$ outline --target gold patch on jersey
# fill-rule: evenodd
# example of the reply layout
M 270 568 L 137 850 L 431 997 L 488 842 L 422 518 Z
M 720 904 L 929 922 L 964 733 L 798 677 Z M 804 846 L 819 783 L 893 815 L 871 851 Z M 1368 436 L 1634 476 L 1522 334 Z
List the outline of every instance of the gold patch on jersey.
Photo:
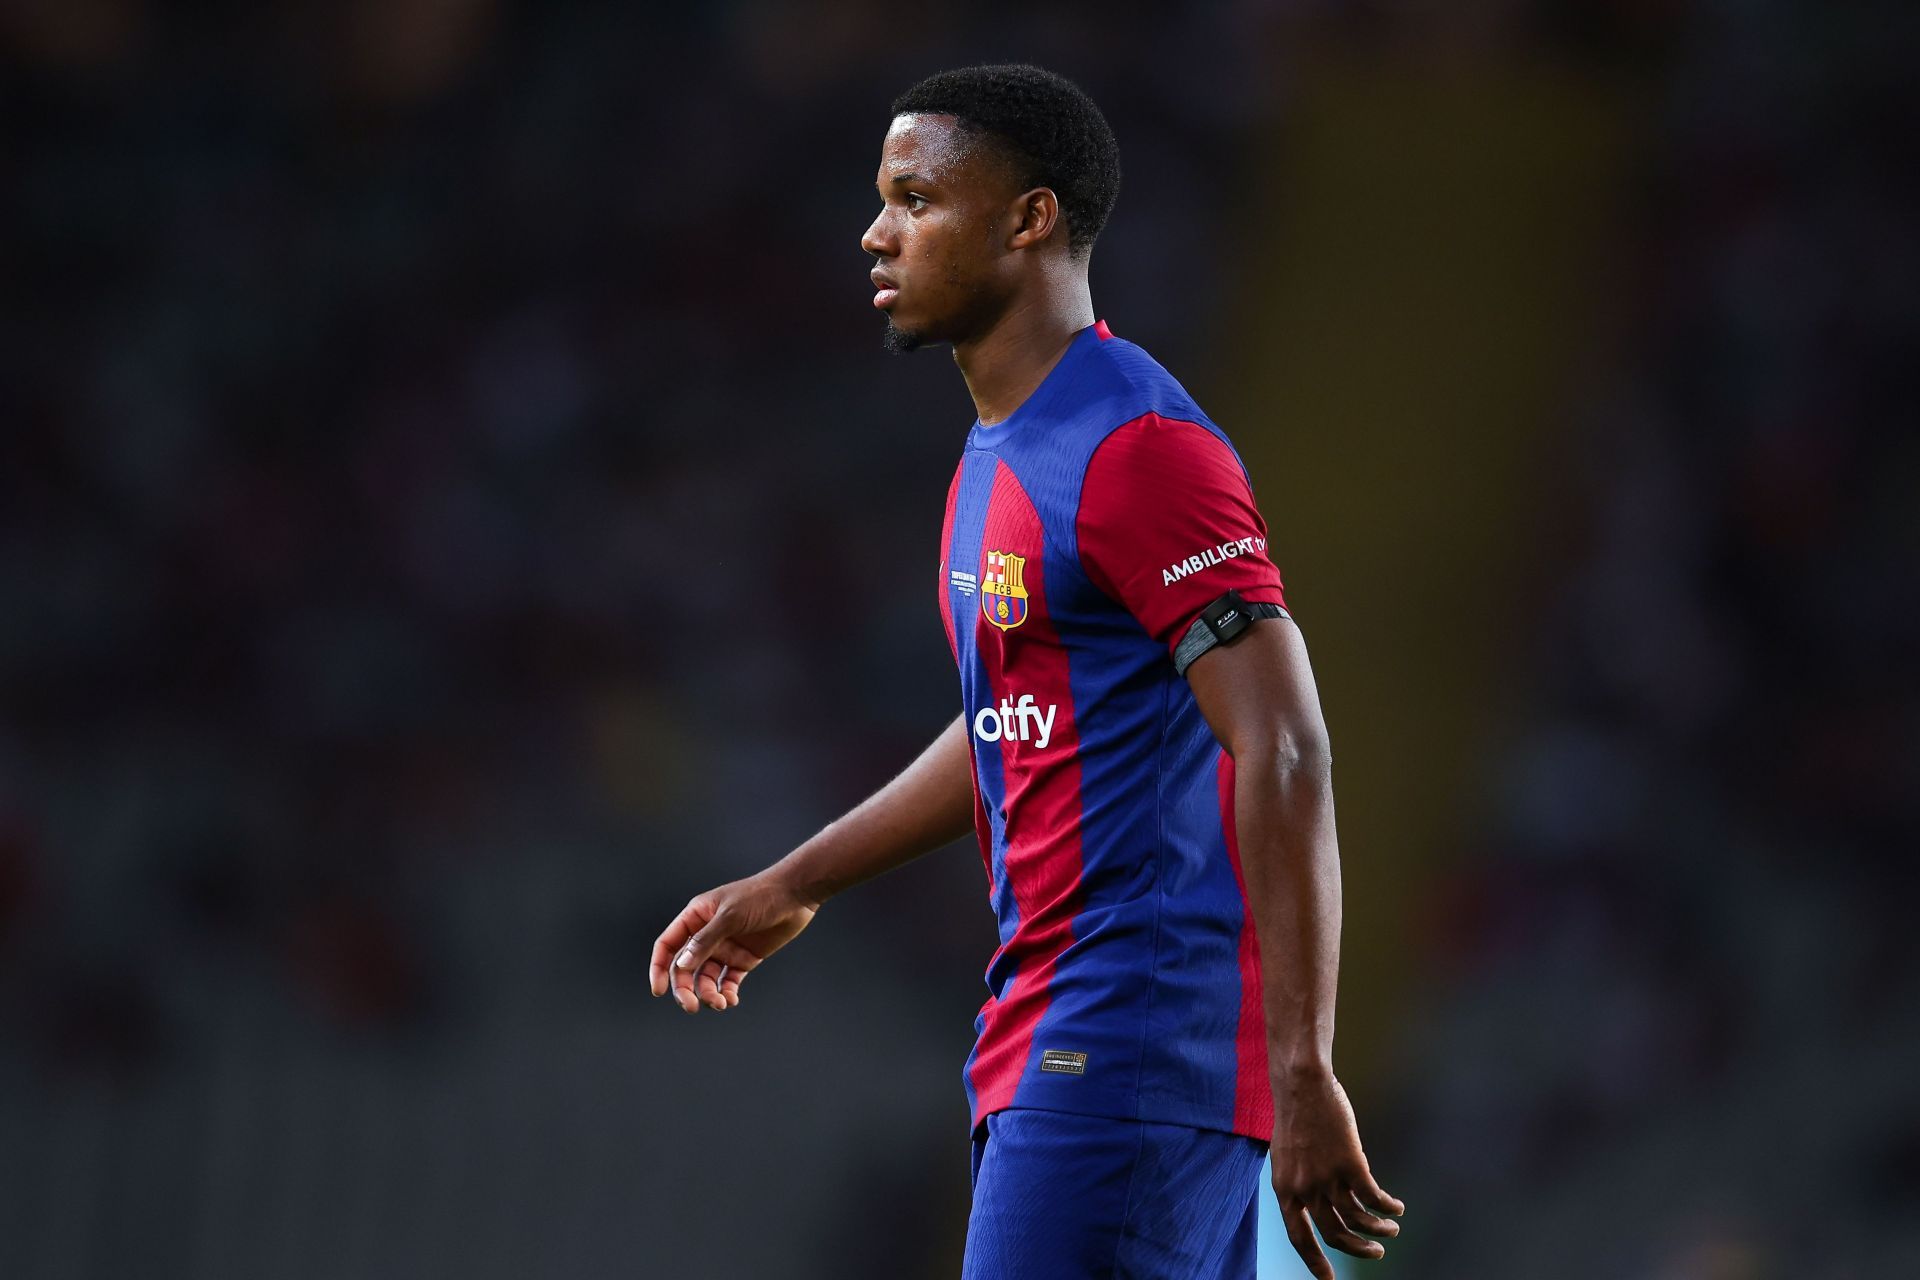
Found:
M 1081 1075 L 1085 1073 L 1087 1058 L 1086 1053 L 1056 1050 L 1044 1050 L 1040 1070 L 1044 1073 L 1056 1073 Z

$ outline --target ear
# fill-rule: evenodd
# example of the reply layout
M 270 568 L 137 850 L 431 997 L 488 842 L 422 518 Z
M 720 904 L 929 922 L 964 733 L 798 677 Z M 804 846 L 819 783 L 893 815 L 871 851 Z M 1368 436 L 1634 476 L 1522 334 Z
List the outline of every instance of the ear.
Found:
M 1005 246 L 1010 250 L 1021 250 L 1041 245 L 1057 233 L 1064 239 L 1065 229 L 1057 197 L 1051 188 L 1039 187 L 1022 193 L 1010 205 L 1011 232 Z

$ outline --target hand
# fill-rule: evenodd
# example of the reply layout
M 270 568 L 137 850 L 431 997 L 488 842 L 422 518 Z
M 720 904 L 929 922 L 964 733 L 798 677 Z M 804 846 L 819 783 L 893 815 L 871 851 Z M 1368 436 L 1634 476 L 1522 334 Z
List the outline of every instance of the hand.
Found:
M 804 930 L 816 914 L 817 904 L 806 902 L 774 875 L 763 873 L 713 889 L 694 897 L 654 943 L 650 969 L 651 993 L 657 997 L 670 992 L 683 1011 L 694 1013 L 704 1004 L 721 1011 L 740 1004 L 740 988 L 746 974 Z
M 1311 1273 L 1320 1280 L 1334 1280 L 1333 1268 L 1318 1246 L 1308 1221 L 1310 1215 L 1325 1243 L 1355 1257 L 1376 1259 L 1384 1256 L 1384 1245 L 1355 1233 L 1392 1238 L 1399 1234 L 1399 1224 L 1382 1215 L 1403 1215 L 1405 1205 L 1382 1190 L 1373 1179 L 1359 1140 L 1354 1114 L 1343 1088 L 1330 1071 L 1275 1075 L 1276 1126 L 1271 1150 L 1274 1186 L 1289 1239 Z

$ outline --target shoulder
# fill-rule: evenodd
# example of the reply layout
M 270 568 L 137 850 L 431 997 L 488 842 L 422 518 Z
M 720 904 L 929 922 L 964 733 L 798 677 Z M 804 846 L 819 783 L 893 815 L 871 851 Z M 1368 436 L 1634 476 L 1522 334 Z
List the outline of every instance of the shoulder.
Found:
M 1090 484 L 1098 491 L 1094 499 L 1102 508 L 1119 511 L 1151 498 L 1156 476 L 1166 479 L 1166 459 L 1217 466 L 1222 459 L 1238 474 L 1239 462 L 1226 438 L 1172 374 L 1138 344 L 1109 335 L 1089 345 L 1066 382 L 1047 405 L 1043 421 L 1032 422 L 995 450 L 1039 511 L 1041 518 L 1070 558 L 1078 558 L 1079 525 Z
M 1151 411 L 1128 420 L 1106 433 L 1091 455 L 1082 478 L 1076 521 L 1083 532 L 1099 531 L 1104 537 L 1128 540 L 1144 522 L 1167 519 L 1169 508 L 1195 505 L 1210 509 L 1252 503 L 1251 486 L 1244 464 L 1224 434 L 1205 419 L 1174 417 Z
M 1245 480 L 1245 470 L 1227 434 L 1204 412 L 1182 384 L 1140 346 L 1117 338 L 1103 343 L 1098 422 L 1088 455 L 1084 484 L 1148 491 L 1198 472 L 1220 472 Z
M 1082 381 L 1080 410 L 1096 445 L 1115 431 L 1150 416 L 1173 421 L 1198 423 L 1218 435 L 1218 431 L 1178 379 L 1138 344 L 1116 337 L 1101 341 L 1090 355 L 1088 376 Z
M 1108 336 L 1090 345 L 1068 384 L 1050 405 L 1044 430 L 1025 432 L 1017 443 L 1023 469 L 1044 473 L 1052 484 L 1064 484 L 1077 500 L 1079 484 L 1091 460 L 1118 433 L 1140 434 L 1146 422 L 1166 423 L 1166 429 L 1150 432 L 1156 443 L 1175 448 L 1191 431 L 1213 436 L 1224 445 L 1226 438 L 1174 376 L 1138 344 Z

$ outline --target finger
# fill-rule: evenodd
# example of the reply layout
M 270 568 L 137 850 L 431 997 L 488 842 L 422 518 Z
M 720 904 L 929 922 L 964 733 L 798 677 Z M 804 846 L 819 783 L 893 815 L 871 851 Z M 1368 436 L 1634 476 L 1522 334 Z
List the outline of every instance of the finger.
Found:
M 1376 1241 L 1366 1239 L 1351 1231 L 1326 1194 L 1320 1193 L 1313 1196 L 1308 1203 L 1324 1244 L 1356 1257 L 1376 1259 L 1384 1255 L 1384 1246 Z
M 716 985 L 728 1008 L 737 1007 L 740 1002 L 740 990 L 743 980 L 760 959 L 729 942 L 715 951 L 715 957 L 729 961 L 723 965 Z
M 692 988 L 698 1003 L 720 1010 L 737 1006 L 741 980 L 761 962 L 761 958 L 730 939 L 716 945 L 692 981 Z
M 738 975 L 731 967 L 722 965 L 714 986 L 723 1009 L 730 1009 L 738 1005 Z
M 676 994 L 676 1001 L 686 1012 L 697 1012 L 701 1005 L 717 1009 L 729 1008 L 738 999 L 728 1002 L 720 992 L 721 979 L 727 974 L 736 971 L 743 976 L 763 962 L 761 957 L 728 937 L 711 942 L 706 958 L 696 970 L 679 968 L 677 957 L 674 972 L 674 984 L 684 995 Z M 705 932 L 711 936 L 716 926 L 724 923 L 725 915 L 717 913 Z M 696 943 L 690 942 L 678 955 L 683 956 L 694 950 Z M 734 986 L 737 997 L 738 982 Z
M 711 953 L 730 936 L 734 923 L 733 913 L 723 903 L 675 955 L 671 971 L 671 982 L 677 993 L 675 998 L 687 1012 L 697 1012 L 701 999 L 696 986 L 696 978 Z
M 1363 1206 L 1354 1191 L 1349 1188 L 1343 1188 L 1333 1199 L 1333 1203 L 1351 1229 L 1371 1235 L 1393 1238 L 1399 1234 L 1399 1224 L 1391 1219 L 1375 1215 Z
M 742 973 L 751 972 L 762 963 L 763 958 L 732 939 L 727 939 L 716 945 L 710 953 L 710 958 L 719 961 L 731 970 L 737 970 Z
M 1303 1263 L 1316 1280 L 1335 1280 L 1334 1270 L 1319 1247 L 1309 1223 L 1304 1205 L 1296 1199 L 1281 1198 L 1281 1217 L 1289 1240 Z
M 735 1007 L 740 1003 L 740 988 L 745 976 L 759 965 L 764 958 L 747 950 L 730 940 L 715 948 L 712 957 L 724 963 L 717 986 L 728 1008 Z
M 720 986 L 725 977 L 728 966 L 716 959 L 710 958 L 701 968 L 695 979 L 696 992 L 701 1002 L 717 1010 L 723 1010 L 729 1007 Z
M 1355 1181 L 1353 1189 L 1361 1201 L 1375 1212 L 1397 1216 L 1404 1214 L 1405 1206 L 1401 1201 L 1385 1192 L 1374 1180 L 1369 1170 L 1364 1170 L 1359 1179 Z
M 655 997 L 668 993 L 670 982 L 670 967 L 674 954 L 681 948 L 696 929 L 705 922 L 706 915 L 697 910 L 698 898 L 691 902 L 656 940 L 653 946 L 650 968 L 650 990 Z

